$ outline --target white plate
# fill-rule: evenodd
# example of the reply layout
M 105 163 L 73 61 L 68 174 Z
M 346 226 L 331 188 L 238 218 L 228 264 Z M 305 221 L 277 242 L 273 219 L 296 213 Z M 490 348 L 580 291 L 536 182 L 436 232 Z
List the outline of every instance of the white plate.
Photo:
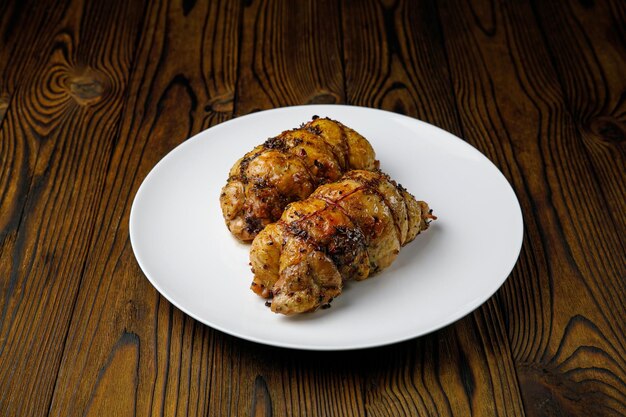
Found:
M 336 105 L 315 105 L 282 108 L 255 113 L 226 122 L 204 131 L 183 143 L 161 160 L 147 176 L 136 195 L 130 214 L 130 239 L 139 265 L 155 288 L 181 310 L 207 325 L 240 338 L 275 346 L 315 350 L 340 350 L 380 346 L 420 336 L 438 329 L 468 314 L 488 299 L 504 282 L 514 266 L 521 248 L 523 229 L 521 210 L 513 190 L 501 172 L 481 153 L 456 136 L 426 123 L 401 115 L 374 109 Z M 248 263 L 249 245 L 241 244 L 230 235 L 224 223 L 219 204 L 219 194 L 232 164 L 247 151 L 267 138 L 309 120 L 314 115 L 334 118 L 357 130 L 372 143 L 382 168 L 417 197 L 428 202 L 439 219 L 431 224 L 431 228 L 403 249 L 392 267 L 362 282 L 350 282 L 329 309 L 294 317 L 273 314 L 249 288 L 252 277 Z

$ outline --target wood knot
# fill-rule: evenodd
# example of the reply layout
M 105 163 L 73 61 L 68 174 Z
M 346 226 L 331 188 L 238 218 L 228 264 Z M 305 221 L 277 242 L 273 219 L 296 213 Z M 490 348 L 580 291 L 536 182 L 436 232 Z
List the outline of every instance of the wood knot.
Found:
M 209 112 L 210 111 L 221 113 L 231 113 L 234 108 L 234 96 L 233 92 L 229 92 L 214 97 L 210 100 L 208 105 L 205 107 L 205 111 Z
M 89 105 L 101 100 L 105 90 L 104 84 L 99 76 L 94 71 L 89 71 L 85 73 L 69 77 L 67 81 L 67 87 L 70 94 L 76 101 L 78 103 L 82 105 Z
M 321 92 L 314 95 L 307 100 L 307 104 L 334 104 L 339 102 L 339 98 L 336 94 L 328 92 Z
M 622 122 L 612 117 L 604 116 L 600 116 L 592 120 L 589 125 L 589 130 L 606 142 L 615 143 L 626 141 L 626 128 Z

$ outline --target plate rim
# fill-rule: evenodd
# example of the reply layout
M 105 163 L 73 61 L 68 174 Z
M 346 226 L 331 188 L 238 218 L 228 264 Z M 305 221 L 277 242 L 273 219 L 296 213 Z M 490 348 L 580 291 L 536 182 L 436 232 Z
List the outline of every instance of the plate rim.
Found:
M 494 162 L 475 147 L 453 133 L 425 121 L 405 115 L 382 109 L 362 106 L 339 104 L 314 104 L 306 105 L 286 106 L 263 110 L 232 118 L 201 131 L 188 138 L 170 150 L 154 165 L 143 179 L 134 196 L 129 215 L 129 238 L 134 257 L 144 276 L 157 291 L 162 296 L 182 312 L 205 325 L 227 334 L 247 341 L 275 347 L 309 351 L 341 351 L 369 349 L 386 346 L 425 336 L 443 328 L 471 314 L 490 299 L 504 284 L 510 276 L 519 259 L 524 240 L 524 225 L 523 214 L 519 200 L 510 182 Z M 147 273 L 146 265 L 138 254 L 138 239 L 134 225 L 137 211 L 136 206 L 148 183 L 165 161 L 171 158 L 173 154 L 199 140 L 208 131 L 223 129 L 245 118 L 253 119 L 268 113 L 295 110 L 328 108 L 329 107 L 342 108 L 358 111 L 387 113 L 388 117 L 400 118 L 429 128 L 433 128 L 466 147 L 471 154 L 477 155 L 485 162 L 489 164 L 506 183 L 506 188 L 512 196 L 513 207 L 516 217 L 519 221 L 519 228 L 514 260 L 511 265 L 506 268 L 507 272 L 503 277 L 498 279 L 494 289 L 473 300 L 463 308 L 454 310 L 447 319 L 422 331 L 407 332 L 405 335 L 372 343 L 365 343 L 334 345 L 310 345 L 280 341 L 270 338 L 265 338 L 248 335 L 228 328 L 201 317 L 187 309 L 183 304 L 178 302 L 165 291 L 154 278 Z

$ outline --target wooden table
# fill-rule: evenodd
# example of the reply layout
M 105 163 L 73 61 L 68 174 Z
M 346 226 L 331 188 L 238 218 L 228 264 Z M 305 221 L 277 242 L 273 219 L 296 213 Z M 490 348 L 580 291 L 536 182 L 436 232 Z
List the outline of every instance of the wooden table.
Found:
M 0 416 L 209 416 L 410 416 L 414 415 L 607 416 L 626 415 L 626 3 L 618 0 L 510 1 L 261 1 L 18 0 L 0 2 Z M 161 157 L 193 134 L 223 121 L 258 110 L 305 103 L 345 103 L 386 109 L 425 120 L 460 136 L 487 155 L 503 172 L 518 194 L 525 221 L 524 245 L 516 269 L 496 295 L 471 315 L 435 333 L 392 346 L 361 351 L 316 353 L 268 347 L 234 338 L 196 322 L 168 303 L 148 282 L 135 261 L 128 237 L 129 209 L 138 186 Z

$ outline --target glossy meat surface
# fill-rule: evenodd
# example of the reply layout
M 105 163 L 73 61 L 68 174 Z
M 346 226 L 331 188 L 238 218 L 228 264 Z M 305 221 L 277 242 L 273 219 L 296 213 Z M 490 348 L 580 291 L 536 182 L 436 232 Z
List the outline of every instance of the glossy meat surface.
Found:
M 285 207 L 291 202 L 305 199 L 320 185 L 338 180 L 346 172 L 353 169 L 373 170 L 377 168 L 374 151 L 368 141 L 359 134 L 341 123 L 327 118 L 316 118 L 297 129 L 286 131 L 256 147 L 235 163 L 230 171 L 228 180 L 221 193 L 220 202 L 225 221 L 230 231 L 241 241 L 250 241 L 267 225 L 279 219 Z
M 250 257 L 254 279 L 251 287 L 254 292 L 266 298 L 272 298 L 271 311 L 288 315 L 312 311 L 326 305 L 341 293 L 344 282 L 351 279 L 362 280 L 392 264 L 402 247 L 412 240 L 422 231 L 428 228 L 429 222 L 435 218 L 425 202 L 418 201 L 402 187 L 379 171 L 354 170 L 347 173 L 339 181 L 323 185 L 316 189 L 309 198 L 289 204 L 278 222 L 270 225 L 258 234 L 252 244 Z

